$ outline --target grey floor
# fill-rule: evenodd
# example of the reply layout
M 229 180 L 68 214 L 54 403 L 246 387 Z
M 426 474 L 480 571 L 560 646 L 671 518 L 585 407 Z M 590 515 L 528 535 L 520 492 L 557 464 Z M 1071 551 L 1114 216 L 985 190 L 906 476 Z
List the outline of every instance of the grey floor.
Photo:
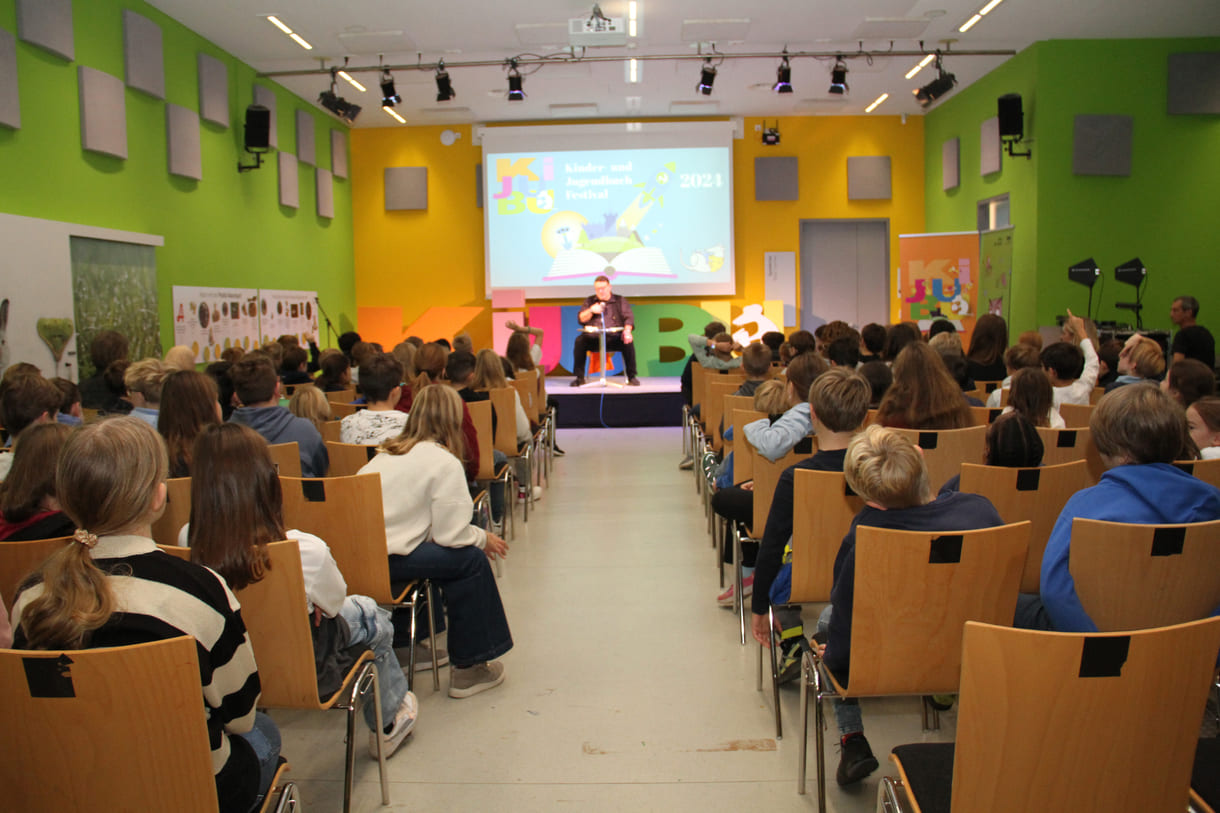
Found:
M 782 692 L 786 737 L 776 741 L 769 693 L 755 691 L 757 646 L 739 644 L 735 616 L 714 602 L 720 589 L 715 559 L 691 473 L 679 471 L 681 436 L 677 428 L 560 430 L 559 440 L 568 455 L 557 460 L 548 489 L 526 525 L 521 523 L 499 583 L 516 646 L 503 660 L 507 676 L 503 686 L 465 700 L 448 699 L 444 669 L 440 692 L 433 691 L 429 674 L 416 681 L 422 711 L 417 728 L 388 763 L 391 806 L 381 807 L 376 764 L 365 752 L 367 736 L 361 724 L 352 810 L 631 811 L 753 809 L 773 811 L 817 810 L 811 742 L 809 795 L 798 796 L 799 696 L 792 686 Z M 274 713 L 307 810 L 341 810 L 343 776 L 343 713 Z M 888 750 L 898 743 L 952 739 L 955 714 L 941 715 L 941 731 L 921 735 L 918 701 L 905 698 L 865 703 L 865 729 L 883 768 L 856 788 L 844 792 L 834 785 L 838 736 L 827 732 L 828 808 L 839 813 L 875 810 L 877 778 L 888 769 Z

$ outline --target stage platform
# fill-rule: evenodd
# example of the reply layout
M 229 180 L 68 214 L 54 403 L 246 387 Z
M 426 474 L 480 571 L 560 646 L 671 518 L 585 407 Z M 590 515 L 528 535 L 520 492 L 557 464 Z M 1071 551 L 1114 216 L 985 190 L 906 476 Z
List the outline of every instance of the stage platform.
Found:
M 571 388 L 572 376 L 548 376 L 546 382 L 547 394 L 558 401 L 558 428 L 662 426 L 681 426 L 682 403 L 680 379 L 676 377 L 640 377 L 641 387 L 600 387 L 598 378 L 590 378 L 584 387 Z M 626 384 L 626 379 L 621 375 L 606 378 L 608 382 Z

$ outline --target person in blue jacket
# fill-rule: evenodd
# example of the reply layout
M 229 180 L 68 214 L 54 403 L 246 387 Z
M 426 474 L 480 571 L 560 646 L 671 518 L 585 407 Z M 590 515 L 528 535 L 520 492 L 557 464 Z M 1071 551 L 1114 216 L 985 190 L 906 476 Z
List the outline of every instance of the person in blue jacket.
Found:
M 1023 595 L 1018 602 L 1015 626 L 1068 632 L 1098 632 L 1097 627 L 1080 602 L 1069 567 L 1072 524 L 1075 517 L 1138 524 L 1191 523 L 1220 519 L 1220 490 L 1171 465 L 1172 461 L 1196 456 L 1182 406 L 1152 383 L 1136 383 L 1116 390 L 1102 397 L 1089 423 L 1092 437 L 1107 468 L 1098 485 L 1079 491 L 1067 501 L 1052 531 L 1042 560 L 1040 597 Z

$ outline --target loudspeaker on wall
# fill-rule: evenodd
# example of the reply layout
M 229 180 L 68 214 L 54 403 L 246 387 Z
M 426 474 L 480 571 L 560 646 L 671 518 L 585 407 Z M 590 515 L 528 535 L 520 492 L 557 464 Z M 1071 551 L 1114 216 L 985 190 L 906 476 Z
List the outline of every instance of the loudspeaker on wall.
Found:
M 249 151 L 267 150 L 270 146 L 269 140 L 270 134 L 270 110 L 264 106 L 255 104 L 247 107 L 245 119 L 244 140 L 245 149 Z
M 1024 136 L 1023 127 L 1023 118 L 1022 99 L 1019 94 L 1011 93 L 1000 96 L 997 100 L 997 105 L 1000 134 L 1001 138 L 1015 138 L 1019 139 Z

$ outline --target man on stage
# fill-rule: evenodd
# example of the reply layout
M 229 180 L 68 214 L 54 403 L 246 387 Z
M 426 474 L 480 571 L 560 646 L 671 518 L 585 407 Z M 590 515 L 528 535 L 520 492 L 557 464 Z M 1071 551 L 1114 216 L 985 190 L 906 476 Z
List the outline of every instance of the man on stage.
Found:
M 619 327 L 622 331 L 606 332 L 606 352 L 614 350 L 621 352 L 624 360 L 629 386 L 639 386 L 632 332 L 635 325 L 631 308 L 624 297 L 612 293 L 609 278 L 601 274 L 594 281 L 595 294 L 586 299 L 577 317 L 583 328 L 601 328 L 604 324 L 608 331 Z M 574 347 L 574 369 L 575 379 L 570 386 L 577 387 L 585 384 L 586 355 L 591 351 L 598 352 L 600 348 L 600 332 L 583 330 L 577 336 Z

